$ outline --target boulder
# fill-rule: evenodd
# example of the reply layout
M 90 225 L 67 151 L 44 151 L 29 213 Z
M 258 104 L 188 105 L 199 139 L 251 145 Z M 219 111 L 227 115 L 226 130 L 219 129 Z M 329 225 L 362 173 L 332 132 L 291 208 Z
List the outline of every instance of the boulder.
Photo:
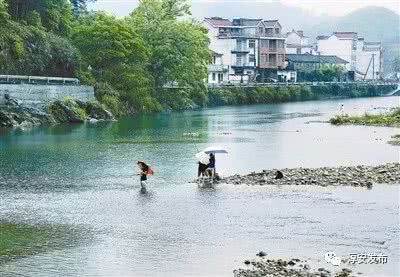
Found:
M 114 115 L 113 117 L 112 113 L 107 110 L 100 104 L 96 102 L 90 102 L 86 103 L 86 107 L 85 110 L 89 117 L 92 118 L 100 120 L 114 120 Z
M 48 109 L 49 109 L 49 113 L 53 116 L 56 121 L 62 123 L 81 123 L 85 121 L 86 119 L 86 111 L 79 107 L 79 106 L 76 102 L 72 100 L 67 100 L 69 101 L 56 101 L 51 104 Z

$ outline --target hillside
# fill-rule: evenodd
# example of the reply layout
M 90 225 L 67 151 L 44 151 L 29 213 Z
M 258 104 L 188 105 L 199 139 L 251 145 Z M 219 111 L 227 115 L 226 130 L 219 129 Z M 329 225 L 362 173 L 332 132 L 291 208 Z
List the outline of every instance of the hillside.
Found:
M 310 28 L 304 28 L 314 37 L 321 34 L 328 34 L 334 31 L 356 31 L 367 40 L 372 41 L 393 42 L 400 41 L 400 15 L 388 9 L 380 7 L 370 6 L 355 11 L 347 15 L 340 17 L 334 17 L 315 25 Z
M 384 72 L 388 73 L 392 71 L 391 65 L 394 58 L 400 56 L 400 15 L 386 8 L 371 6 L 357 10 L 347 15 L 340 17 L 331 18 L 310 28 L 305 27 L 305 30 L 310 37 L 314 39 L 317 35 L 324 34 L 329 34 L 335 31 L 356 31 L 368 41 L 381 41 L 385 50 L 384 59 Z

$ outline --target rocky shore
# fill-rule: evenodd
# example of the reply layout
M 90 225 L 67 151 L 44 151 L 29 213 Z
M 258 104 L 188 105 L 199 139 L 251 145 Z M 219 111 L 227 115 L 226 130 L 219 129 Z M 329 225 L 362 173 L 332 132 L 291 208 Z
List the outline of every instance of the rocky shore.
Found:
M 0 107 L 0 128 L 18 127 L 23 129 L 44 124 L 45 125 L 61 123 L 82 123 L 86 121 L 110 120 L 114 120 L 114 116 L 100 104 L 96 102 L 84 102 L 75 100 L 71 98 L 66 98 L 66 99 L 53 102 L 48 107 L 29 106 L 25 106 L 18 103 L 18 101 L 10 99 L 5 105 Z
M 254 172 L 247 175 L 236 175 L 224 178 L 217 182 L 221 183 L 240 185 L 244 184 L 249 185 L 305 185 L 328 186 L 344 186 L 365 187 L 370 188 L 377 183 L 400 184 L 400 163 L 387 163 L 387 164 L 376 166 L 348 166 L 332 167 L 310 168 L 301 168 L 264 170 L 259 173 Z
M 332 272 L 324 268 L 313 269 L 307 262 L 296 258 L 288 260 L 282 259 L 271 259 L 266 257 L 266 253 L 262 251 L 256 255 L 260 257 L 252 260 L 245 260 L 244 263 L 246 268 L 240 268 L 233 271 L 234 277 L 253 277 L 270 276 L 277 277 L 281 276 L 298 277 L 342 277 L 355 276 L 350 269 L 344 268 L 335 272 Z M 361 276 L 361 273 L 357 272 L 357 276 Z

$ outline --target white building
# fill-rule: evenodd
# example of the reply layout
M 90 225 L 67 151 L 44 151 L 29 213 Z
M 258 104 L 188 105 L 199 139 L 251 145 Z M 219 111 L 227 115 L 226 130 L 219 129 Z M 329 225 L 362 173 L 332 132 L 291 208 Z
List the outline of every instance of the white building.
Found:
M 228 82 L 242 82 L 255 81 L 258 75 L 267 78 L 269 73 L 274 71 L 276 76 L 277 70 L 285 68 L 285 37 L 281 35 L 281 26 L 277 20 L 248 19 L 249 18 L 236 18 L 231 21 L 230 20 L 216 17 L 205 18 L 202 24 L 208 30 L 209 42 L 209 47 L 212 51 L 220 54 L 223 66 L 227 66 Z M 208 71 L 211 73 L 211 81 L 215 82 L 212 77 L 212 71 Z
M 335 32 L 329 36 L 317 36 L 317 53 L 321 55 L 335 55 L 349 62 L 346 66 L 347 70 L 353 71 L 355 75 L 355 79 L 378 79 L 383 76 L 383 49 L 380 42 L 376 43 L 365 42 L 363 38 L 359 37 L 356 32 Z
M 226 82 L 228 82 L 229 78 L 229 69 L 228 65 L 224 65 L 223 62 L 223 54 L 217 53 L 213 51 L 210 52 L 212 52 L 210 65 L 209 63 L 208 68 L 208 83 L 211 84 L 218 84 Z
M 348 62 L 346 66 L 347 70 L 356 71 L 356 63 L 357 41 L 357 33 L 353 32 L 335 32 L 329 36 L 317 36 L 317 53 L 321 55 L 334 55 Z
M 357 72 L 360 76 L 359 77 L 360 79 L 373 80 L 379 79 L 383 77 L 383 48 L 380 42 L 365 42 L 363 38 L 359 38 L 358 42 L 357 53 Z
M 313 54 L 314 50 L 312 45 L 309 41 L 309 37 L 305 36 L 304 35 L 303 31 L 301 30 L 295 31 L 294 28 L 291 32 L 287 32 L 286 43 L 286 53 L 289 54 Z

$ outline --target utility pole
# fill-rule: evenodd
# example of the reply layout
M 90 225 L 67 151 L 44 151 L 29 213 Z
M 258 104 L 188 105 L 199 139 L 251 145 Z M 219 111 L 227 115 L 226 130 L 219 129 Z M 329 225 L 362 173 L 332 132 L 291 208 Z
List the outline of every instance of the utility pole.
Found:
M 372 74 L 373 72 L 372 76 L 373 78 L 371 79 L 375 80 L 375 68 L 374 64 L 375 58 L 375 53 L 373 53 L 372 56 L 372 69 L 373 67 Z

